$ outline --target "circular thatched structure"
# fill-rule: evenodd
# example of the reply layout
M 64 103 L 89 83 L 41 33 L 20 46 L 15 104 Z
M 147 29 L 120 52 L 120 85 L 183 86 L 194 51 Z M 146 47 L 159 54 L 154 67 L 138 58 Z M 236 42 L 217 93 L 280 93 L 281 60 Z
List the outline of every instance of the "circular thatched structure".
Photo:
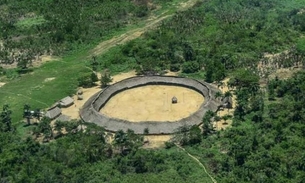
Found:
M 217 89 L 204 82 L 199 81 L 187 78 L 167 76 L 137 76 L 139 77 L 134 77 L 123 80 L 112 85 L 99 92 L 90 98 L 84 105 L 80 112 L 80 116 L 84 122 L 89 122 L 94 123 L 105 128 L 105 129 L 109 131 L 114 132 L 121 130 L 127 131 L 127 129 L 131 129 L 138 134 L 143 134 L 145 129 L 149 129 L 149 134 L 171 134 L 175 132 L 180 127 L 186 125 L 199 125 L 205 112 L 209 110 L 216 111 L 220 103 L 214 99 L 213 95 L 214 96 L 217 91 Z M 204 101 L 198 110 L 189 116 L 185 118 L 179 120 L 175 122 L 163 121 L 165 122 L 147 121 L 136 123 L 121 119 L 112 118 L 102 114 L 99 112 L 101 108 L 103 108 L 110 98 L 119 93 L 125 90 L 138 87 L 145 86 L 147 85 L 167 85 L 185 87 L 197 91 L 205 97 Z

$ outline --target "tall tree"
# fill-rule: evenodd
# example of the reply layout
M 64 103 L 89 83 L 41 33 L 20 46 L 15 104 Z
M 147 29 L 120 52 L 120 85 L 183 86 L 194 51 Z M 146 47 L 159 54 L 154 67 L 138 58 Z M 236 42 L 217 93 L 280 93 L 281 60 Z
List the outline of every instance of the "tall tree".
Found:
M 1 129 L 2 132 L 7 132 L 12 131 L 12 122 L 11 117 L 12 111 L 10 109 L 9 105 L 5 104 L 7 105 L 4 105 L 2 111 L 0 115 Z
M 30 105 L 26 104 L 24 106 L 24 110 L 23 117 L 26 118 L 28 126 L 29 124 L 30 126 L 31 113 L 30 109 Z
M 110 82 L 112 82 L 112 80 L 111 76 L 107 73 L 106 73 L 102 76 L 101 81 L 101 87 L 103 88 L 109 85 Z

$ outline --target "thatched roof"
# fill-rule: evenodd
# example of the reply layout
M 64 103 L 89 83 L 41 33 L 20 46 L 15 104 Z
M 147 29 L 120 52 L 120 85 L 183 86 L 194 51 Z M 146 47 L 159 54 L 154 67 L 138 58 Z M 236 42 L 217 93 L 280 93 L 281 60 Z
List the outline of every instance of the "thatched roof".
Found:
M 83 100 L 83 95 L 77 95 L 77 100 Z
M 143 134 L 145 129 L 149 129 L 150 134 L 168 134 L 175 133 L 181 126 L 188 125 L 199 125 L 202 121 L 202 116 L 209 110 L 216 111 L 221 104 L 221 103 L 213 98 L 214 94 L 220 90 L 217 89 L 204 82 L 200 82 L 196 80 L 185 78 L 174 77 L 164 76 L 140 76 L 126 79 L 116 83 L 101 91 L 92 96 L 89 100 L 85 103 L 80 111 L 80 116 L 84 122 L 89 122 L 94 123 L 105 128 L 108 131 L 115 132 L 119 130 L 127 131 L 127 129 L 131 129 L 137 134 Z M 102 114 L 98 112 L 114 94 L 122 91 L 141 86 L 150 85 L 157 85 L 155 84 L 166 85 L 172 85 L 186 87 L 194 90 L 198 92 L 204 96 L 205 100 L 198 110 L 187 117 L 177 121 L 173 123 L 168 121 L 161 122 L 157 121 L 144 121 L 140 123 L 136 123 L 121 119 L 112 118 Z
M 232 108 L 233 104 L 233 102 L 232 97 L 226 97 L 222 99 L 222 106 L 228 108 Z
M 172 99 L 172 103 L 177 103 L 178 101 L 178 99 L 174 96 Z
M 78 95 L 82 95 L 83 94 L 83 90 L 81 89 L 80 88 L 77 92 Z
M 60 115 L 62 111 L 61 110 L 59 107 L 55 107 L 48 109 L 45 115 L 47 117 L 51 119 L 54 119 Z
M 66 115 L 62 115 L 64 114 L 61 115 L 55 120 L 65 122 L 70 121 L 70 117 Z
M 59 102 L 62 107 L 66 107 L 72 105 L 74 102 L 73 98 L 72 98 L 69 96 L 68 96 L 64 98 L 59 101 Z

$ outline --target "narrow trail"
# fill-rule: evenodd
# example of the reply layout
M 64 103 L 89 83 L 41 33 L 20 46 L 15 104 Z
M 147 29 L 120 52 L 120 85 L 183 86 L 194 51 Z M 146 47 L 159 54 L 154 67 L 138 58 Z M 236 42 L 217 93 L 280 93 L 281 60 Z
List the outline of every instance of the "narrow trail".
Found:
M 177 144 L 175 144 L 177 147 L 185 152 L 186 152 L 186 154 L 197 162 L 204 170 L 204 171 L 210 178 L 213 183 L 217 183 L 217 182 L 207 171 L 205 167 L 199 160 L 199 159 L 187 152 L 184 148 Z
M 110 49 L 111 48 L 119 44 L 123 44 L 139 37 L 145 32 L 157 26 L 161 21 L 174 15 L 174 13 L 172 14 L 165 14 L 168 12 L 166 11 L 157 16 L 152 15 L 145 20 L 145 25 L 141 27 L 132 29 L 118 36 L 116 36 L 108 40 L 102 42 L 94 48 L 91 52 L 90 56 L 96 55 L 100 55 L 104 53 Z M 198 0 L 188 0 L 188 1 L 180 3 L 176 6 L 176 11 L 182 11 L 188 9 L 193 6 L 195 5 Z
M 49 105 L 43 102 L 32 98 L 26 95 L 18 93 L 8 92 L 0 91 L 0 93 L 9 94 L 13 94 L 20 97 L 21 96 L 29 99 L 37 102 L 46 106 L 47 108 L 48 106 Z

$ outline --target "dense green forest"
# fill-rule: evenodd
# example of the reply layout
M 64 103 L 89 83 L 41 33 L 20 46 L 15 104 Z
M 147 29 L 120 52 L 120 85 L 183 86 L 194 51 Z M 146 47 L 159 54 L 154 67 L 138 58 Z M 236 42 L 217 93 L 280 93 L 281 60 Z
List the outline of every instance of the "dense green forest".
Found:
M 259 74 L 256 67 L 260 60 L 262 60 L 264 53 L 278 53 L 288 49 L 290 51 L 276 62 L 283 67 L 291 67 L 292 65 L 303 61 L 304 50 L 296 48 L 297 42 L 305 29 L 303 13 L 298 13 L 301 9 L 296 8 L 302 5 L 295 2 L 277 1 L 270 0 L 265 2 L 251 1 L 214 1 L 198 2 L 195 7 L 184 12 L 176 13 L 172 19 L 165 21 L 155 30 L 148 32 L 141 38 L 130 42 L 99 58 L 101 68 L 111 68 L 119 71 L 125 63 L 129 63 L 124 68 L 134 68 L 140 73 L 147 71 L 153 71 L 159 73 L 167 69 L 174 71 L 182 70 L 183 73 L 197 73 L 202 70 L 203 74 L 199 72 L 199 77 L 205 76 L 205 79 L 210 82 L 221 80 L 233 70 L 237 68 L 250 68 Z
M 204 79 L 208 82 L 218 82 L 226 77 L 230 78 L 229 85 L 237 98 L 237 103 L 232 120 L 232 127 L 219 131 L 213 129 L 211 122 L 217 118 L 217 113 L 209 112 L 202 118 L 203 127 L 193 126 L 180 129 L 173 140 L 165 144 L 165 148 L 155 149 L 143 149 L 144 137 L 135 134 L 130 130 L 125 133 L 121 130 L 114 134 L 114 141 L 110 143 L 109 139 L 111 135 L 98 126 L 86 124 L 87 130 L 79 129 L 80 121 L 56 123 L 55 130 L 67 129 L 68 134 L 54 133 L 47 118 L 43 118 L 38 125 L 29 127 L 20 127 L 12 116 L 23 110 L 11 110 L 9 102 L 0 109 L 0 182 L 212 182 L 199 165 L 175 144 L 183 146 L 189 153 L 197 157 L 206 167 L 208 172 L 219 182 L 269 182 L 273 183 L 304 182 L 305 176 L 305 114 L 304 102 L 305 74 L 303 70 L 305 50 L 304 32 L 305 28 L 305 2 L 298 0 L 230 0 L 200 1 L 189 10 L 175 13 L 171 18 L 165 20 L 155 29 L 145 33 L 142 37 L 115 47 L 105 54 L 92 57 L 85 65 L 97 71 L 108 70 L 113 73 L 134 69 L 140 74 L 163 74 L 166 70 L 181 71 L 182 76 Z M 32 57 L 43 54 L 63 55 L 72 50 L 76 52 L 81 48 L 96 43 L 128 24 L 133 24 L 150 13 L 155 7 L 145 1 L 98 0 L 92 1 L 60 1 L 54 0 L 42 1 L 0 0 L 0 18 L 1 38 L 0 59 L 2 63 L 22 62 L 30 62 Z M 279 68 L 294 68 L 302 68 L 289 79 L 269 78 L 268 75 Z M 30 138 L 20 134 L 20 128 L 26 128 L 32 132 Z M 270 59 L 264 55 L 268 54 L 279 54 L 276 58 Z M 75 72 L 69 74 L 76 79 L 81 74 Z M 15 50 L 20 50 L 17 55 L 9 55 Z M 152 1 L 156 4 L 162 4 L 162 1 Z M 47 143 L 38 143 L 38 139 L 41 139 Z M 65 86 L 63 82 L 56 87 Z

